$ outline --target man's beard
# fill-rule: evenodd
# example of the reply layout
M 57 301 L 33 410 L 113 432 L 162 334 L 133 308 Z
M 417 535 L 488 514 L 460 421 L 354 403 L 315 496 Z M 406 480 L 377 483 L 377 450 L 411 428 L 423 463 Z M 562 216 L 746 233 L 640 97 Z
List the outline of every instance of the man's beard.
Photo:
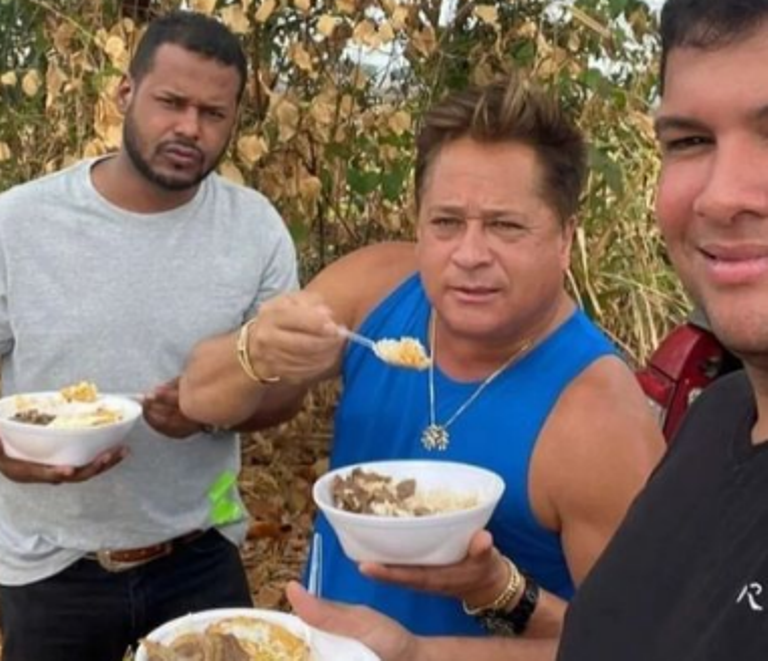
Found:
M 167 176 L 155 171 L 143 156 L 136 138 L 137 132 L 131 117 L 127 116 L 125 120 L 123 131 L 123 144 L 126 152 L 135 168 L 146 180 L 167 191 L 181 191 L 188 190 L 197 186 L 216 168 L 224 156 L 225 148 L 218 154 L 210 167 L 202 170 L 190 179 L 185 180 Z M 197 149 L 194 145 L 178 141 L 186 147 Z M 201 152 L 201 162 L 204 162 L 204 157 Z

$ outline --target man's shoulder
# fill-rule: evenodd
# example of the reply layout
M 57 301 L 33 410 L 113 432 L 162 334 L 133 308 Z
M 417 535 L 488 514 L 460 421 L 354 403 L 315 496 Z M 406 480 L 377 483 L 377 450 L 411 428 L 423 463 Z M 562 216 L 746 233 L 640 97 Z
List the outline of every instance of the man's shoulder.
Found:
M 389 290 L 397 283 L 416 270 L 415 243 L 391 241 L 375 244 L 357 249 L 339 258 L 324 268 L 314 280 L 315 284 L 330 281 L 360 282 L 381 280 L 385 290 Z
M 216 173 L 210 173 L 204 184 L 207 188 L 204 205 L 213 217 L 235 235 L 241 234 L 247 237 L 253 237 L 255 232 L 262 240 L 267 235 L 286 242 L 288 238 L 288 229 L 280 213 L 268 198 L 259 191 L 226 178 Z
M 754 392 L 751 384 L 746 374 L 742 369 L 719 378 L 706 388 L 694 402 L 688 415 L 697 416 L 710 409 L 713 404 L 719 405 L 751 405 L 754 401 Z
M 694 401 L 684 416 L 683 421 L 671 442 L 670 455 L 685 451 L 688 445 L 692 443 L 698 452 L 701 447 L 702 439 L 716 439 L 725 434 L 729 434 L 748 417 L 756 415 L 756 406 L 753 388 L 745 372 L 740 370 L 718 379 L 707 387 Z
M 631 409 L 641 409 L 644 413 L 648 408 L 640 387 L 632 371 L 620 356 L 614 353 L 605 353 L 594 360 L 579 374 L 573 379 L 564 392 L 561 403 L 573 409 L 584 417 L 596 421 L 593 417 L 595 413 L 612 415 L 614 412 L 622 415 L 625 405 Z
M 27 223 L 40 218 L 50 218 L 52 214 L 59 213 L 76 203 L 83 181 L 82 172 L 88 165 L 88 161 L 79 161 L 73 165 L 14 186 L 0 193 L 0 227 L 4 232 L 11 227 L 17 227 L 22 234 Z
M 65 192 L 70 184 L 80 176 L 82 169 L 88 166 L 89 161 L 83 160 L 54 172 L 41 175 L 26 182 L 15 185 L 0 194 L 0 205 L 9 205 L 28 200 L 34 200 L 38 203 L 45 201 L 38 197 L 42 194 L 56 193 L 58 191 Z
M 233 203 L 260 210 L 269 209 L 273 211 L 274 207 L 270 200 L 262 193 L 254 188 L 248 186 L 234 181 L 214 172 L 209 175 L 208 179 L 208 183 L 216 192 L 232 201 Z
M 665 448 L 661 431 L 632 371 L 618 356 L 610 354 L 597 359 L 569 384 L 557 403 L 548 420 L 539 443 L 556 468 L 568 466 L 567 472 L 578 486 L 584 476 L 597 475 L 597 465 L 619 461 L 621 457 L 632 457 L 637 469 L 641 466 L 644 476 L 650 471 L 661 456 Z M 584 471 L 583 476 L 578 475 L 580 469 Z
M 340 258 L 321 271 L 308 285 L 307 290 L 315 291 L 327 298 L 344 301 L 344 308 L 349 314 L 344 321 L 355 328 L 367 314 L 371 310 L 417 269 L 415 253 L 415 244 L 407 242 L 393 242 L 381 243 L 360 248 Z
M 415 270 L 415 243 L 400 241 L 388 241 L 361 247 L 349 253 L 336 263 L 344 264 L 349 268 L 389 267 L 394 268 L 402 267 L 404 270 L 411 271 Z

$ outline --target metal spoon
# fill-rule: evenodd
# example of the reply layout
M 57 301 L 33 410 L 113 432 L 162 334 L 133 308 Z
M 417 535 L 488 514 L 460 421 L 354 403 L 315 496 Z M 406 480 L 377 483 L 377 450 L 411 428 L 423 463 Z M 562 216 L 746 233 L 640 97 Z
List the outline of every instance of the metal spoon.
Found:
M 420 370 L 425 369 L 430 365 L 431 360 L 422 346 L 415 338 L 403 338 L 399 340 L 387 339 L 375 341 L 357 333 L 343 326 L 337 326 L 339 334 L 349 340 L 372 350 L 377 357 L 384 362 L 390 365 L 407 368 Z M 418 363 L 398 359 L 397 352 L 393 350 L 397 344 L 410 341 L 422 354 Z

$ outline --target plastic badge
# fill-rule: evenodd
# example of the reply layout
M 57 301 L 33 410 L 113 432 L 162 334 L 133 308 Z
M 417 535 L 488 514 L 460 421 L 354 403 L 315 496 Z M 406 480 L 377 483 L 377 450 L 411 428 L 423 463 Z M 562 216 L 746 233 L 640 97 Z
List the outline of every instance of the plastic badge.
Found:
M 241 506 L 235 497 L 236 482 L 237 480 L 236 475 L 231 471 L 224 471 L 217 478 L 209 489 L 207 494 L 210 504 L 210 519 L 212 524 L 217 526 L 232 523 L 242 519 L 244 514 Z

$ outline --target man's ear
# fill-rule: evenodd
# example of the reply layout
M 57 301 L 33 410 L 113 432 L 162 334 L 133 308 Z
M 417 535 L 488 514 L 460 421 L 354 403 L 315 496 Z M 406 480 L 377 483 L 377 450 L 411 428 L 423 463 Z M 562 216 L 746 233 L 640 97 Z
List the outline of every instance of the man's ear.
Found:
M 123 74 L 116 91 L 116 103 L 121 113 L 125 114 L 135 92 L 136 83 L 132 77 L 128 74 Z

